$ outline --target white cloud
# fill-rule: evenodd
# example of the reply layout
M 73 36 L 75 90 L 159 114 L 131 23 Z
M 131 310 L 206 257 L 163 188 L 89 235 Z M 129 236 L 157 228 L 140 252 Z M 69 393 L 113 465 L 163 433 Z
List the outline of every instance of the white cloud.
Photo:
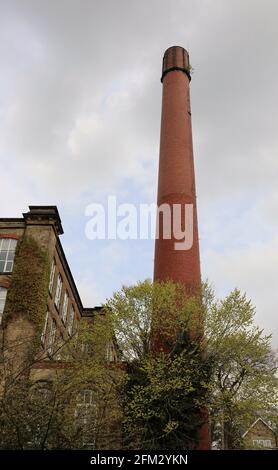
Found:
M 260 326 L 264 328 L 268 334 L 273 333 L 273 343 L 277 348 L 278 340 L 278 326 L 277 322 L 278 304 L 278 291 L 277 287 L 278 271 L 278 238 L 276 237 L 267 243 L 261 244 L 253 244 L 241 250 L 228 250 L 224 253 L 220 253 L 215 250 L 208 250 L 203 253 L 203 277 L 212 280 L 218 294 L 222 296 L 226 294 L 236 287 L 245 292 L 257 309 L 256 320 Z
M 81 277 L 78 281 L 78 290 L 84 307 L 92 307 L 100 305 L 103 301 L 103 293 L 100 288 L 100 286 L 94 283 L 91 278 L 83 278 Z
M 117 194 L 128 202 L 142 198 L 152 201 L 156 192 L 161 96 L 160 76 L 162 55 L 165 49 L 175 43 L 188 47 L 194 72 L 191 84 L 192 115 L 201 234 L 203 271 L 208 273 L 211 280 L 222 285 L 222 276 L 230 283 L 248 287 L 258 305 L 258 312 L 262 312 L 265 304 L 268 314 L 258 314 L 268 328 L 271 320 L 276 324 L 274 285 L 276 270 L 277 197 L 278 147 L 277 127 L 278 115 L 277 105 L 278 49 L 274 47 L 278 40 L 277 23 L 278 5 L 275 0 L 220 0 L 169 1 L 165 0 L 101 2 L 66 0 L 54 1 L 10 0 L 1 4 L 0 33 L 0 104 L 1 216 L 18 216 L 31 204 L 58 204 L 70 226 L 79 223 L 86 205 L 104 198 L 105 194 Z M 136 249 L 121 253 L 121 247 L 109 247 L 107 256 L 103 253 L 102 263 L 95 266 L 95 253 L 79 258 L 80 267 L 78 271 L 84 294 L 89 299 L 92 285 L 94 299 L 108 294 L 100 283 L 106 283 L 108 262 L 123 260 L 121 268 L 115 267 L 108 284 L 111 292 L 122 281 L 143 276 L 141 244 Z M 66 235 L 71 245 L 84 244 L 82 236 L 73 232 Z M 70 261 L 77 265 L 73 255 L 69 255 Z M 266 278 L 259 277 L 260 267 Z

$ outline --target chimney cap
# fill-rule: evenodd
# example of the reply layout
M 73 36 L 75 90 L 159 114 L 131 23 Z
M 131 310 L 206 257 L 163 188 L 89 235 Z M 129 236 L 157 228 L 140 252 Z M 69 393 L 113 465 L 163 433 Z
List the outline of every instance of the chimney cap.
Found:
M 161 82 L 163 82 L 164 76 L 168 73 L 175 70 L 179 70 L 186 74 L 190 82 L 191 79 L 190 70 L 189 55 L 186 49 L 180 46 L 170 46 L 165 52 L 163 58 L 162 71 Z

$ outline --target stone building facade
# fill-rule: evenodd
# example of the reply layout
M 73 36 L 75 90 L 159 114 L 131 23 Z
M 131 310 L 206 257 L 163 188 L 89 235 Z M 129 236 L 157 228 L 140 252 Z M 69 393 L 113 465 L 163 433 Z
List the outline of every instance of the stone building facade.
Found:
M 10 364 L 9 373 L 21 370 L 27 357 L 30 363 L 30 354 L 35 355 L 30 372 L 33 380 L 49 379 L 54 369 L 59 369 L 65 365 L 61 356 L 62 345 L 76 334 L 78 327 L 78 323 L 82 318 L 92 322 L 95 315 L 101 313 L 101 307 L 84 308 L 60 240 L 63 230 L 57 206 L 30 206 L 28 212 L 24 213 L 22 218 L 0 218 L 0 334 L 2 351 Z M 113 344 L 108 344 L 108 361 L 117 361 L 117 351 Z M 2 383 L 8 370 L 2 371 Z M 32 351 L 29 350 L 32 343 Z

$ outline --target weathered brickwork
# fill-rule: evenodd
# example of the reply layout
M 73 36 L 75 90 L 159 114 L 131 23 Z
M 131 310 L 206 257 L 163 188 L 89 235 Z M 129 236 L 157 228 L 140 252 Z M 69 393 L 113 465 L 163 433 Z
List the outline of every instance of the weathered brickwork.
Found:
M 161 282 L 170 280 L 184 286 L 185 293 L 189 297 L 199 292 L 201 281 L 197 212 L 192 133 L 189 83 L 191 78 L 190 73 L 189 57 L 186 50 L 178 46 L 172 46 L 164 54 L 161 80 L 163 85 L 159 165 L 157 204 L 159 208 L 165 204 L 171 209 L 171 235 L 168 239 L 163 236 L 162 215 L 158 221 L 159 233 L 155 245 L 154 280 Z M 179 205 L 180 211 L 180 225 L 182 230 L 186 230 L 188 224 L 185 218 L 185 206 L 190 204 L 193 209 L 193 235 L 192 246 L 185 249 L 177 250 L 173 224 L 173 214 L 175 205 Z M 207 423 L 201 427 L 199 449 L 210 449 L 209 427 Z M 153 336 L 153 351 L 164 349 L 163 339 L 158 331 L 154 331 Z M 203 330 L 202 319 L 195 314 L 195 330 L 190 332 L 192 337 Z M 206 422 L 208 422 L 206 409 L 203 413 Z
M 175 250 L 176 241 L 172 232 L 170 239 L 163 239 L 162 230 L 159 231 L 159 237 L 156 241 L 155 254 L 154 279 L 160 281 L 170 280 L 184 284 L 188 292 L 201 284 L 199 249 L 194 167 L 189 90 L 190 76 L 188 71 L 189 61 L 187 52 L 181 47 L 172 47 L 165 52 L 163 66 L 163 88 L 160 145 L 158 188 L 157 202 L 159 207 L 166 202 L 172 209 L 174 204 L 193 204 L 193 244 L 191 248 L 186 250 Z M 185 228 L 184 211 L 182 211 L 181 225 Z

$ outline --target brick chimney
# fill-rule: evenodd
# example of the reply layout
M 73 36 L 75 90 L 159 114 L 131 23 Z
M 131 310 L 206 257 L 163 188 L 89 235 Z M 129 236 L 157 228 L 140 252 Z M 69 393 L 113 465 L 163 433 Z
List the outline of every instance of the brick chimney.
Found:
M 200 284 L 201 277 L 200 272 L 200 265 L 197 218 L 195 182 L 192 137 L 189 85 L 191 79 L 188 52 L 183 48 L 176 45 L 166 50 L 163 60 L 162 76 L 161 80 L 163 85 L 159 169 L 157 203 L 159 207 L 165 203 L 169 204 L 173 212 L 173 204 L 181 204 L 181 227 L 185 228 L 185 219 L 184 204 L 192 204 L 193 210 L 193 241 L 191 249 L 175 249 L 176 240 L 172 231 L 170 239 L 163 239 L 162 226 L 162 213 L 160 217 L 160 224 L 159 237 L 156 241 L 155 248 L 154 281 L 161 281 L 171 280 L 184 284 L 188 293 L 195 290 Z
M 162 75 L 161 80 L 163 87 L 161 126 L 157 204 L 159 209 L 165 203 L 170 206 L 172 218 L 175 204 L 181 205 L 181 226 L 184 231 L 188 222 L 184 209 L 185 205 L 190 205 L 192 212 L 191 225 L 193 229 L 191 246 L 186 249 L 176 249 L 177 240 L 174 235 L 172 226 L 170 239 L 163 239 L 162 225 L 163 217 L 161 213 L 157 222 L 159 228 L 159 236 L 156 240 L 155 247 L 154 281 L 165 281 L 170 280 L 185 285 L 185 295 L 190 297 L 198 292 L 201 282 L 199 247 L 197 214 L 192 134 L 189 84 L 191 80 L 189 58 L 188 52 L 183 48 L 176 45 L 166 50 L 163 59 Z M 210 449 L 209 427 L 207 423 L 207 410 L 201 412 L 206 422 L 201 428 L 198 449 Z M 158 332 L 154 332 L 153 350 L 161 349 L 161 339 Z M 202 320 L 201 318 L 196 327 L 202 329 Z

